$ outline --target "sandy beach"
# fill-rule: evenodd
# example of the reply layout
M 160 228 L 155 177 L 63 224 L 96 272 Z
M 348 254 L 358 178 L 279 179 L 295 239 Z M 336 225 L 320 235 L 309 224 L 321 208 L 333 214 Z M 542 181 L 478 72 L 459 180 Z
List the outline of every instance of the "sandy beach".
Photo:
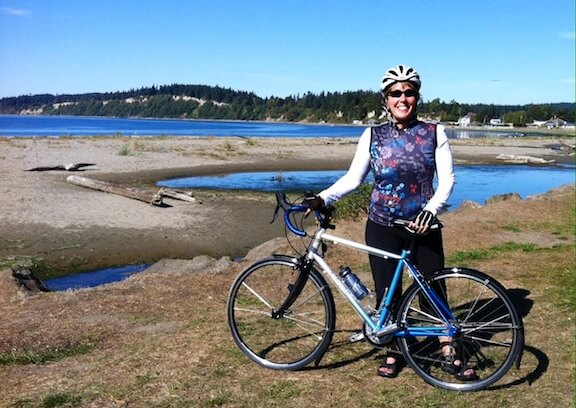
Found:
M 283 234 L 280 223 L 270 224 L 274 202 L 263 193 L 195 191 L 196 203 L 165 199 L 167 207 L 161 208 L 121 196 L 88 189 L 66 182 L 67 176 L 74 174 L 156 191 L 155 182 L 166 178 L 254 170 L 285 170 L 346 169 L 352 159 L 356 146 L 356 140 L 344 139 L 199 138 L 193 137 L 128 138 L 118 137 L 28 138 L 0 139 L 0 166 L 2 190 L 0 197 L 0 257 L 31 256 L 44 259 L 54 274 L 141 262 L 151 263 L 162 258 L 190 259 L 198 255 L 241 257 L 258 244 Z M 558 142 L 554 137 L 523 139 L 458 140 L 451 142 L 456 163 L 497 163 L 500 154 L 532 157 L 559 162 L 573 162 L 573 154 L 550 147 Z M 35 167 L 63 165 L 67 163 L 94 163 L 83 171 L 25 171 Z

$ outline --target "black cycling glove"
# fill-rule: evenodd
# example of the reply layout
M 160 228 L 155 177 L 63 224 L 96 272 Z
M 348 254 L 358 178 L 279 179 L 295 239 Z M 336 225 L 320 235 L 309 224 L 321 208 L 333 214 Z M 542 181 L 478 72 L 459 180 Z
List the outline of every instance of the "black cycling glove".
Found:
M 433 213 L 427 210 L 422 210 L 416 217 L 412 222 L 409 228 L 413 230 L 417 233 L 424 233 L 428 231 L 431 225 L 432 225 L 436 222 L 436 218 Z
M 308 206 L 311 210 L 318 211 L 320 211 L 326 208 L 323 200 L 321 197 L 317 195 L 318 196 L 304 198 L 304 204 Z

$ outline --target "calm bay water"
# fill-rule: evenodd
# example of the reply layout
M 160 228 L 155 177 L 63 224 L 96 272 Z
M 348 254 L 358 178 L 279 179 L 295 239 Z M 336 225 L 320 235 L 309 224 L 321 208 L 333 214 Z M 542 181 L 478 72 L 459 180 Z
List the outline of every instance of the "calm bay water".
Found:
M 359 137 L 365 126 L 326 125 L 290 123 L 228 121 L 152 119 L 136 119 L 95 117 L 0 115 L 0 137 L 46 137 L 79 136 L 200 136 L 275 137 Z M 518 137 L 522 135 L 517 133 L 477 130 L 447 129 L 448 138 Z
M 272 137 L 359 137 L 364 127 L 354 126 L 301 124 L 291 123 L 259 122 L 188 120 L 136 119 L 93 117 L 42 116 L 0 115 L 0 137 L 25 137 L 46 136 L 50 137 L 69 136 L 114 136 L 119 135 L 130 136 L 203 136 Z

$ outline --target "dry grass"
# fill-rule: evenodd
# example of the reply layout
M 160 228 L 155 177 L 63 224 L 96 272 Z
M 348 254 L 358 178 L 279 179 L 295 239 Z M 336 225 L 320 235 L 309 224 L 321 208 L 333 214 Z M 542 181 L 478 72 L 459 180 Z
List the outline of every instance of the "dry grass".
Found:
M 0 405 L 9 407 L 76 406 L 114 407 L 119 406 L 148 407 L 282 407 L 303 406 L 326 407 L 411 407 L 540 407 L 552 404 L 556 407 L 571 407 L 574 403 L 574 215 L 574 192 L 572 188 L 540 199 L 500 203 L 477 210 L 464 211 L 445 216 L 447 254 L 482 249 L 488 250 L 488 256 L 478 261 L 470 261 L 468 266 L 487 271 L 505 284 L 511 291 L 525 317 L 526 347 L 521 370 L 514 369 L 491 390 L 469 394 L 448 392 L 428 386 L 409 369 L 404 369 L 396 380 L 385 380 L 374 375 L 381 354 L 364 343 L 349 344 L 347 337 L 359 327 L 359 319 L 338 299 L 337 332 L 332 346 L 319 367 L 297 372 L 277 372 L 260 368 L 247 360 L 232 342 L 226 325 L 225 307 L 228 287 L 244 264 L 216 274 L 170 270 L 160 274 L 141 274 L 121 283 L 68 293 L 48 293 L 30 296 L 17 292 L 0 294 L 0 355 L 41 354 L 56 349 L 73 351 L 47 363 L 0 365 Z M 358 271 L 367 271 L 363 257 L 351 257 L 339 248 L 329 253 L 332 264 L 348 263 Z M 503 242 L 526 243 L 536 241 L 531 251 L 510 245 L 506 251 L 493 249 Z M 351 235 L 361 239 L 363 221 L 350 224 Z M 86 352 L 72 352 L 82 345 L 91 346 Z M 342 222 L 337 232 L 346 231 Z

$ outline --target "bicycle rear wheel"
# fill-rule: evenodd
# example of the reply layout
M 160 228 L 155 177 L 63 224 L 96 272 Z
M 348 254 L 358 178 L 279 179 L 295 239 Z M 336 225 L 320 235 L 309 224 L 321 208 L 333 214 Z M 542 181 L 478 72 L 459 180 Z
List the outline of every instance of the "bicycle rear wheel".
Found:
M 295 300 L 283 311 L 279 310 L 293 291 L 298 290 L 297 279 L 303 274 L 298 260 L 285 256 L 278 256 L 257 262 L 242 272 L 234 282 L 229 293 L 227 309 L 229 327 L 233 338 L 238 347 L 251 359 L 262 366 L 278 370 L 298 370 L 314 361 L 319 361 L 330 345 L 335 327 L 335 310 L 333 296 L 325 280 L 314 268 L 310 268 L 300 292 Z
M 523 350 L 524 340 L 522 321 L 506 291 L 497 281 L 487 275 L 477 271 L 468 269 L 453 268 L 437 272 L 426 280 L 446 302 L 456 321 L 457 333 L 450 339 L 459 359 L 468 367 L 475 371 L 477 378 L 471 381 L 459 381 L 456 377 L 442 370 L 442 353 L 438 337 L 422 336 L 406 336 L 399 339 L 400 348 L 408 363 L 426 382 L 435 386 L 451 390 L 464 391 L 475 391 L 484 389 L 497 381 L 508 371 Z M 425 298 L 422 289 L 415 283 L 407 291 L 399 307 L 398 323 L 406 328 L 406 332 L 433 327 L 447 327 L 439 315 Z

